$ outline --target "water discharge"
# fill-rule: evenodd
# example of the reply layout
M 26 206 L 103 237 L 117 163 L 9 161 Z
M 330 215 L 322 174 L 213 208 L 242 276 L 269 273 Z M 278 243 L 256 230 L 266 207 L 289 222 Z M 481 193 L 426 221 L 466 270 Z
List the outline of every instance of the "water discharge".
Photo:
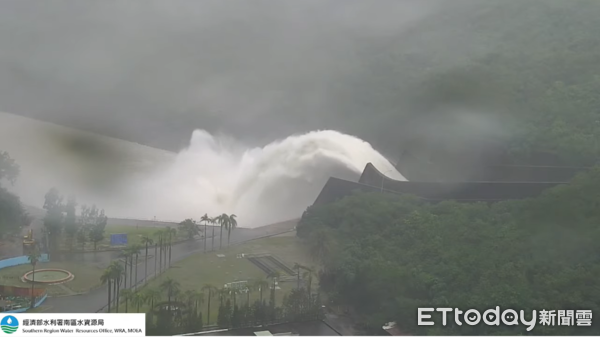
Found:
M 198 130 L 193 133 L 189 147 L 178 154 L 170 167 L 155 177 L 148 195 L 162 195 L 150 208 L 162 217 L 171 218 L 207 212 L 211 214 L 236 213 L 242 226 L 251 227 L 298 217 L 314 200 L 328 178 L 332 176 L 354 180 L 358 178 L 367 163 L 371 162 L 380 170 L 394 179 L 405 180 L 389 161 L 366 142 L 358 138 L 331 130 L 315 131 L 300 135 L 294 135 L 258 148 L 247 148 L 232 139 L 215 137 L 203 130 Z M 150 201 L 144 203 L 149 206 Z
M 179 221 L 189 217 L 197 219 L 205 213 L 213 216 L 223 213 L 237 213 L 240 226 L 253 227 L 296 218 L 313 202 L 330 176 L 356 181 L 367 163 L 371 163 L 385 174 L 395 179 L 405 180 L 389 161 L 363 140 L 343 133 L 328 130 L 290 136 L 261 147 L 251 148 L 234 139 L 222 136 L 214 136 L 201 129 L 193 133 L 188 147 L 176 154 L 112 138 L 99 136 L 14 115 L 0 113 L 0 151 L 8 151 L 21 167 L 21 172 L 16 184 L 10 188 L 19 195 L 24 203 L 40 208 L 44 201 L 44 194 L 52 187 L 58 188 L 63 195 L 75 195 L 80 205 L 94 203 L 105 210 L 110 217 L 117 217 Z

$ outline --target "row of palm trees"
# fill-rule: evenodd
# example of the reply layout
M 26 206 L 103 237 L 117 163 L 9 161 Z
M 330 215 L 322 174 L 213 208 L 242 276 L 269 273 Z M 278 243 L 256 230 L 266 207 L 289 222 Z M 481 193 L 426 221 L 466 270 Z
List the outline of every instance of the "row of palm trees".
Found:
M 204 285 L 199 293 L 190 289 L 181 293 L 179 283 L 171 279 L 164 280 L 158 287 L 160 293 L 167 296 L 167 302 L 159 302 L 154 307 L 150 303 L 150 310 L 146 313 L 149 315 L 147 331 L 149 335 L 161 335 L 199 331 L 205 326 L 210 326 L 215 324 L 220 328 L 232 328 L 315 319 L 322 314 L 319 292 L 312 294 L 310 284 L 305 287 L 298 287 L 279 299 L 280 304 L 276 306 L 275 290 L 278 276 L 276 272 L 263 279 L 252 280 L 241 287 L 229 287 L 217 288 L 211 285 Z M 216 304 L 218 306 L 217 315 L 211 321 L 211 313 L 216 312 L 210 308 Z M 206 316 L 202 315 L 200 308 L 206 302 Z M 251 301 L 251 293 L 259 294 L 254 296 Z M 148 291 L 152 294 L 156 290 L 143 290 Z M 266 297 L 264 290 L 269 291 Z
M 155 275 L 159 275 L 171 265 L 171 251 L 177 232 L 175 228 L 168 228 L 157 230 L 152 236 L 146 235 L 141 238 L 141 243 L 137 243 L 129 245 L 122 250 L 120 256 L 122 260 L 113 261 L 105 270 L 101 277 L 102 284 L 107 284 L 108 288 L 109 306 L 109 313 L 112 302 L 117 302 L 121 295 L 120 289 L 123 288 L 126 294 L 130 288 L 135 288 L 138 283 L 138 272 L 139 258 L 144 250 L 144 282 L 147 282 L 148 276 L 148 265 L 149 249 L 154 245 L 154 251 Z M 125 295 L 125 306 L 128 307 L 129 299 Z
M 123 286 L 123 291 L 127 294 L 128 288 L 137 286 L 138 274 L 138 262 L 142 249 L 144 250 L 144 282 L 146 282 L 148 277 L 148 263 L 149 249 L 154 245 L 154 265 L 155 275 L 159 275 L 171 265 L 171 256 L 172 247 L 178 231 L 174 228 L 168 227 L 166 228 L 157 230 L 153 235 L 146 235 L 141 238 L 141 243 L 131 244 L 121 251 L 121 257 L 123 260 L 123 266 L 116 260 L 106 269 L 101 278 L 103 283 L 108 285 L 109 295 L 109 313 L 112 298 L 117 299 L 119 298 L 121 286 Z M 207 245 L 207 224 L 213 225 L 211 250 L 214 250 L 214 232 L 215 224 L 220 225 L 220 243 L 219 248 L 222 248 L 222 238 L 223 228 L 228 232 L 228 246 L 232 232 L 237 226 L 236 214 L 232 214 L 228 215 L 224 213 L 215 217 L 210 217 L 206 214 L 201 217 L 200 222 L 204 222 L 204 250 L 206 253 Z M 29 262 L 32 266 L 32 277 L 35 277 L 35 268 L 41 257 L 40 249 L 36 246 L 28 255 Z M 33 308 L 35 299 L 34 293 L 35 282 L 31 282 L 31 299 Z M 129 302 L 126 300 L 126 308 Z
M 206 303 L 207 308 L 206 324 L 210 325 L 211 301 L 216 298 L 222 306 L 228 298 L 232 301 L 233 307 L 241 305 L 247 306 L 251 305 L 251 294 L 256 292 L 258 295 L 258 301 L 262 303 L 266 300 L 265 291 L 270 290 L 270 302 L 275 302 L 275 292 L 277 281 L 280 277 L 279 273 L 275 272 L 270 274 L 266 278 L 251 280 L 241 287 L 226 287 L 219 288 L 211 284 L 206 284 L 202 286 L 201 291 L 191 290 L 181 291 L 181 286 L 179 282 L 171 278 L 167 278 L 160 283 L 158 288 L 128 289 L 122 289 L 119 295 L 121 300 L 125 305 L 125 312 L 129 312 L 128 303 L 135 307 L 138 313 L 144 305 L 149 305 L 149 311 L 153 312 L 157 309 L 167 308 L 174 303 L 184 303 L 187 308 L 193 308 L 197 311 L 200 305 Z M 302 268 L 306 268 L 306 274 L 310 275 L 308 279 L 312 280 L 312 270 L 298 265 Z M 311 282 L 309 281 L 307 287 L 309 293 L 311 293 Z M 113 265 L 117 270 L 123 267 L 119 264 Z M 300 283 L 298 283 L 297 290 L 301 289 Z M 101 280 L 105 282 L 106 275 Z M 117 286 L 117 289 L 112 291 L 120 291 Z M 166 302 L 159 301 L 166 299 Z M 157 308 L 160 304 L 162 307 Z
M 159 286 L 160 291 L 148 288 L 139 290 L 131 284 L 129 290 L 125 284 L 121 292 L 121 281 L 127 278 L 127 264 L 123 265 L 117 261 L 113 261 L 101 276 L 102 284 L 108 284 L 108 312 L 111 312 L 111 303 L 117 303 L 124 301 L 126 313 L 129 303 L 137 307 L 139 313 L 140 305 L 149 304 L 152 310 L 161 293 L 165 293 L 168 304 L 181 295 L 187 301 L 192 300 L 196 307 L 207 299 L 208 308 L 207 323 L 210 322 L 210 311 L 211 299 L 217 295 L 222 299 L 224 295 L 232 297 L 234 307 L 237 303 L 238 296 L 246 294 L 246 304 L 250 305 L 250 294 L 254 291 L 258 291 L 260 303 L 264 297 L 264 290 L 271 289 L 271 295 L 274 301 L 274 290 L 281 275 L 277 272 L 271 272 L 266 279 L 258 279 L 250 281 L 242 287 L 227 287 L 219 288 L 207 283 L 202 288 L 203 293 L 198 293 L 189 290 L 182 293 L 178 282 L 170 278 L 165 279 Z M 301 289 L 300 278 L 307 280 L 306 286 L 308 293 L 312 293 L 312 282 L 314 275 L 314 269 L 295 263 L 294 268 L 297 272 L 297 289 Z M 139 246 L 134 246 L 127 249 L 126 256 L 136 256 L 140 253 Z M 131 280 L 132 273 L 131 268 L 129 272 Z M 118 311 L 118 303 L 114 309 Z
M 110 312 L 110 303 L 120 298 L 120 288 L 127 289 L 137 286 L 138 280 L 138 262 L 142 249 L 144 250 L 144 283 L 148 278 L 148 265 L 149 249 L 154 245 L 154 264 L 155 276 L 160 274 L 166 270 L 171 264 L 172 253 L 172 247 L 178 231 L 174 228 L 169 227 L 157 230 L 152 236 L 146 235 L 141 238 L 141 243 L 131 244 L 121 251 L 121 257 L 123 260 L 123 266 L 119 261 L 114 261 L 105 271 L 101 277 L 103 284 L 107 284 L 109 292 L 109 312 Z M 205 214 L 201 219 L 205 226 L 204 245 L 205 252 L 207 245 L 206 227 L 208 223 L 213 224 L 217 224 L 221 227 L 220 248 L 222 248 L 222 232 L 224 228 L 228 233 L 228 244 L 229 244 L 231 233 L 237 226 L 236 214 L 228 215 L 224 213 L 212 218 Z M 214 250 L 214 225 L 213 227 L 212 250 Z M 125 296 L 125 305 L 127 308 L 129 302 Z
M 232 231 L 236 229 L 238 224 L 237 225 L 236 215 L 232 214 L 228 215 L 224 213 L 220 215 L 215 217 L 209 217 L 207 213 L 200 218 L 200 223 L 204 223 L 204 250 L 206 253 L 207 247 L 207 226 L 209 223 L 212 227 L 211 250 L 214 250 L 215 225 L 219 225 L 220 229 L 220 238 L 219 248 L 220 250 L 222 247 L 223 228 L 227 231 L 227 243 L 229 246 Z

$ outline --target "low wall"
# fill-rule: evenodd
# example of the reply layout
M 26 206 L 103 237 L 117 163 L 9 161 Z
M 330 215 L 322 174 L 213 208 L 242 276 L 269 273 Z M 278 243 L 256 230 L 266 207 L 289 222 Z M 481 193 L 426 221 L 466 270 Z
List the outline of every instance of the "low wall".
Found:
M 20 257 L 15 257 L 2 260 L 0 260 L 0 269 L 19 265 L 28 264 L 30 263 L 29 260 L 28 256 L 18 256 Z M 49 262 L 48 254 L 41 254 L 41 258 L 40 256 L 39 262 Z
M 20 287 L 0 285 L 0 293 L 7 295 L 7 294 L 20 296 L 23 297 L 31 297 L 31 287 Z M 26 264 L 30 264 L 28 256 L 20 256 L 7 259 L 0 260 L 0 269 Z M 33 308 L 40 306 L 47 298 L 47 293 L 45 289 L 33 288 L 34 295 L 38 298 Z M 30 307 L 24 307 L 26 308 L 15 309 L 17 310 L 4 311 L 3 313 L 21 313 L 26 311 L 30 309 Z M 48 254 L 42 254 L 38 262 L 49 262 Z
M 39 306 L 46 300 L 48 296 L 46 292 L 34 305 L 34 308 Z
M 41 296 L 36 296 L 35 302 L 34 304 L 34 308 L 36 308 L 42 304 L 47 298 L 48 297 L 47 293 L 45 289 L 34 289 L 37 290 L 41 290 Z M 31 308 L 32 307 L 28 306 L 22 308 L 0 312 L 1 313 L 20 313 L 25 312 Z M 20 296 L 25 298 L 29 298 L 29 296 Z M 23 289 L 27 289 L 31 290 L 28 288 L 20 288 Z M 15 288 L 17 287 L 12 287 Z

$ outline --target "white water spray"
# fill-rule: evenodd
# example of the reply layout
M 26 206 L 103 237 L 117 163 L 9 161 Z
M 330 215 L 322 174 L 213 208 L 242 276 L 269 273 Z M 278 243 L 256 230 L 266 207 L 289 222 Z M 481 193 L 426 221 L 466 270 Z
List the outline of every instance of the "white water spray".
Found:
M 107 152 L 118 154 L 110 156 L 93 155 L 90 160 L 88 150 L 75 152 L 67 146 L 64 139 L 92 136 L 75 130 L 14 115 L 0 113 L 0 151 L 8 151 L 21 167 L 21 173 L 13 189 L 24 203 L 41 208 L 47 191 L 54 186 L 65 196 L 72 194 L 76 196 L 80 205 L 94 203 L 105 210 L 110 217 L 117 217 L 179 221 L 188 218 L 197 219 L 205 213 L 214 216 L 224 213 L 236 213 L 240 227 L 253 227 L 300 217 L 305 208 L 313 203 L 330 176 L 357 181 L 366 164 L 370 162 L 383 173 L 395 179 L 405 180 L 388 160 L 361 139 L 334 131 L 316 131 L 288 137 L 262 147 L 250 148 L 232 139 L 215 137 L 203 130 L 194 131 L 188 148 L 176 154 L 150 148 L 133 143 L 105 137 L 101 140 Z
M 189 147 L 178 154 L 172 166 L 165 172 L 158 174 L 148 192 L 152 195 L 161 195 L 151 207 L 157 217 L 170 218 L 203 214 L 216 215 L 223 213 L 236 213 L 241 226 L 252 227 L 299 217 L 302 213 L 315 199 L 329 177 L 334 176 L 356 181 L 368 161 L 394 179 L 405 180 L 389 161 L 364 141 L 355 137 L 334 131 L 316 131 L 301 135 L 292 136 L 269 144 L 264 147 L 249 149 L 230 139 L 216 138 L 202 130 L 196 130 L 193 135 Z M 144 204 L 150 206 L 151 200 L 144 200 Z

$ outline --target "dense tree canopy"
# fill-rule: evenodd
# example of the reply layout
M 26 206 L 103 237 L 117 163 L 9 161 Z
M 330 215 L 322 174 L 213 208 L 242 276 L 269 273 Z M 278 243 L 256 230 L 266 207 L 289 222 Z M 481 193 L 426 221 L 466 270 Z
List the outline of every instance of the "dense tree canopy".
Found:
M 600 277 L 599 223 L 600 169 L 595 169 L 578 177 L 572 183 L 549 190 L 539 197 L 528 200 L 501 202 L 489 205 L 484 203 L 462 204 L 450 201 L 432 205 L 412 198 L 377 194 L 356 194 L 333 204 L 308 208 L 298 227 L 298 235 L 306 239 L 324 266 L 320 278 L 320 284 L 334 301 L 354 307 L 365 329 L 373 331 L 389 321 L 397 321 L 402 330 L 418 334 L 525 334 L 524 326 L 491 328 L 483 325 L 440 328 L 439 324 L 433 327 L 417 326 L 417 307 L 448 307 L 485 310 L 497 306 L 506 309 L 543 310 L 591 309 L 598 312 L 600 293 L 597 281 Z M 538 324 L 532 334 L 599 334 L 598 327 L 543 327 Z
M 515 162 L 528 162 L 531 153 L 541 151 L 556 155 L 570 165 L 594 165 L 600 157 L 600 101 L 597 94 L 600 90 L 600 37 L 597 33 L 600 2 L 591 0 L 572 2 L 558 0 L 522 1 L 454 1 L 454 9 L 430 18 L 419 24 L 406 34 L 373 39 L 364 57 L 366 61 L 344 80 L 336 93 L 346 98 L 337 105 L 347 115 L 343 122 L 349 131 L 373 142 L 388 153 L 398 155 L 397 146 L 412 138 L 431 143 L 423 152 L 432 151 L 442 146 L 473 147 L 473 141 L 462 142 L 467 135 L 476 138 L 491 138 L 507 147 Z
M 12 183 L 16 182 L 19 172 L 19 167 L 15 161 L 11 158 L 7 152 L 0 152 L 0 238 L 6 234 L 14 234 L 19 232 L 22 226 L 28 225 L 31 220 L 24 210 L 19 198 L 1 186 L 1 181 L 5 179 Z

